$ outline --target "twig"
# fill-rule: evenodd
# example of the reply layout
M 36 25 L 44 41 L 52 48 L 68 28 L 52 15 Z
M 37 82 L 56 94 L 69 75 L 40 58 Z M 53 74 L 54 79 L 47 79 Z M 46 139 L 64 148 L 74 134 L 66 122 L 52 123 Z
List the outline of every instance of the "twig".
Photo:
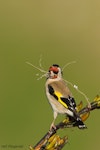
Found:
M 63 148 L 64 146 L 68 141 L 68 137 L 66 137 L 66 136 L 62 138 L 57 134 L 57 130 L 61 129 L 66 128 L 76 127 L 75 121 L 74 121 L 67 117 L 67 119 L 66 117 L 63 121 L 56 125 L 56 129 L 52 129 L 52 130 L 47 132 L 36 145 L 32 147 L 33 146 L 30 146 L 30 150 L 59 150 Z M 90 113 L 90 111 L 97 109 L 100 109 L 100 96 L 96 96 L 93 102 L 91 102 L 91 108 L 88 108 L 88 106 L 84 106 L 86 107 L 82 108 L 83 105 L 81 101 L 80 103 L 77 107 L 77 110 L 83 122 L 89 117 Z

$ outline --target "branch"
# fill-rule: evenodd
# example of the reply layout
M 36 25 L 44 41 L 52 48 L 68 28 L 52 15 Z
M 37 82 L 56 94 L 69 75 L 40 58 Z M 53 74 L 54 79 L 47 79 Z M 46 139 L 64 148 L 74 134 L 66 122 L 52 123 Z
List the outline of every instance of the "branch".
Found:
M 47 132 L 42 138 L 34 147 L 30 146 L 30 150 L 61 150 L 65 145 L 68 141 L 68 137 L 64 136 L 62 139 L 57 133 L 57 130 L 61 129 L 66 128 L 76 127 L 76 122 L 71 119 L 69 118 L 71 117 L 66 117 L 63 121 L 56 125 L 56 129 L 52 129 L 52 130 Z M 77 110 L 83 122 L 88 119 L 89 115 L 90 115 L 90 111 L 92 111 L 96 109 L 100 109 L 100 96 L 97 95 L 93 101 L 92 103 L 91 101 L 91 108 L 88 108 L 88 106 L 83 107 L 83 105 L 82 100 L 78 106 L 77 104 Z

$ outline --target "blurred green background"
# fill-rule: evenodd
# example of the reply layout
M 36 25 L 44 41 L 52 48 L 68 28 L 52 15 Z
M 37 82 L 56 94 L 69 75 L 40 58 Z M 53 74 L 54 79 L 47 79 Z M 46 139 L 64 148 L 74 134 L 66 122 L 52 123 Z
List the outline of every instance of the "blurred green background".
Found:
M 82 0 L 39 0 L 36 1 L 32 0 L 27 1 L 25 0 L 5 0 L 1 0 L 0 3 L 0 149 L 10 149 L 7 146 L 3 147 L 3 145 L 23 145 L 23 147 L 18 149 L 28 149 L 28 145 L 35 145 L 48 130 L 53 117 L 52 112 L 45 95 L 45 77 L 38 81 L 36 74 L 41 73 L 27 64 L 26 65 L 26 60 L 39 67 L 39 61 L 42 55 L 42 65 L 44 70 L 48 70 L 48 67 L 54 63 L 58 64 L 62 67 L 68 62 L 75 60 L 78 62 L 69 66 L 64 71 L 64 78 L 74 84 L 77 84 L 82 91 L 89 97 L 90 101 L 98 94 L 100 94 L 100 1 Z M 100 128 L 100 111 L 98 110 L 91 113 L 91 115 L 86 122 L 88 129 L 83 131 L 76 128 L 74 129 L 67 129 L 63 131 L 63 135 L 68 135 L 69 139 L 69 143 L 63 148 L 72 150 L 77 149 L 85 150 L 87 148 L 92 150 L 96 149 L 99 150 Z M 77 104 L 81 99 L 86 104 L 83 96 L 78 93 L 71 87 L 73 94 L 77 100 Z M 59 116 L 56 121 L 56 123 L 63 117 Z

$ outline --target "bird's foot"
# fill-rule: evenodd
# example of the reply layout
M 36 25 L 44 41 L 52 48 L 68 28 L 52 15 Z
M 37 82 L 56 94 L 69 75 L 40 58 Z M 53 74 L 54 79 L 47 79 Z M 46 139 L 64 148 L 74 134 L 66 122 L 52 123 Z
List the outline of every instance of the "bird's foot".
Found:
M 56 130 L 56 127 L 53 122 L 50 127 L 50 131 L 55 130 Z
M 89 111 L 91 108 L 91 103 L 89 102 L 87 108 L 88 106 Z
M 56 132 L 56 127 L 53 122 L 50 127 L 49 132 L 51 135 L 55 130 Z

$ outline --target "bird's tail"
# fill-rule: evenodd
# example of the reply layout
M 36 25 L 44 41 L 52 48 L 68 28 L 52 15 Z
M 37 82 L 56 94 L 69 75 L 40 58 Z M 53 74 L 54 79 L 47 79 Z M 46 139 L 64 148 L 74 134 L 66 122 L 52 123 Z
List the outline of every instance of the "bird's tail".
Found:
M 79 129 L 86 129 L 87 128 L 85 124 L 83 122 L 80 117 L 77 117 L 76 121 L 75 122 L 74 126 L 78 126 Z
M 72 113 L 74 113 L 74 117 L 71 117 L 70 115 L 69 119 L 75 123 L 72 125 L 77 126 L 78 126 L 79 129 L 86 129 L 87 128 L 85 124 L 83 122 L 79 115 L 76 111 L 76 110 Z

